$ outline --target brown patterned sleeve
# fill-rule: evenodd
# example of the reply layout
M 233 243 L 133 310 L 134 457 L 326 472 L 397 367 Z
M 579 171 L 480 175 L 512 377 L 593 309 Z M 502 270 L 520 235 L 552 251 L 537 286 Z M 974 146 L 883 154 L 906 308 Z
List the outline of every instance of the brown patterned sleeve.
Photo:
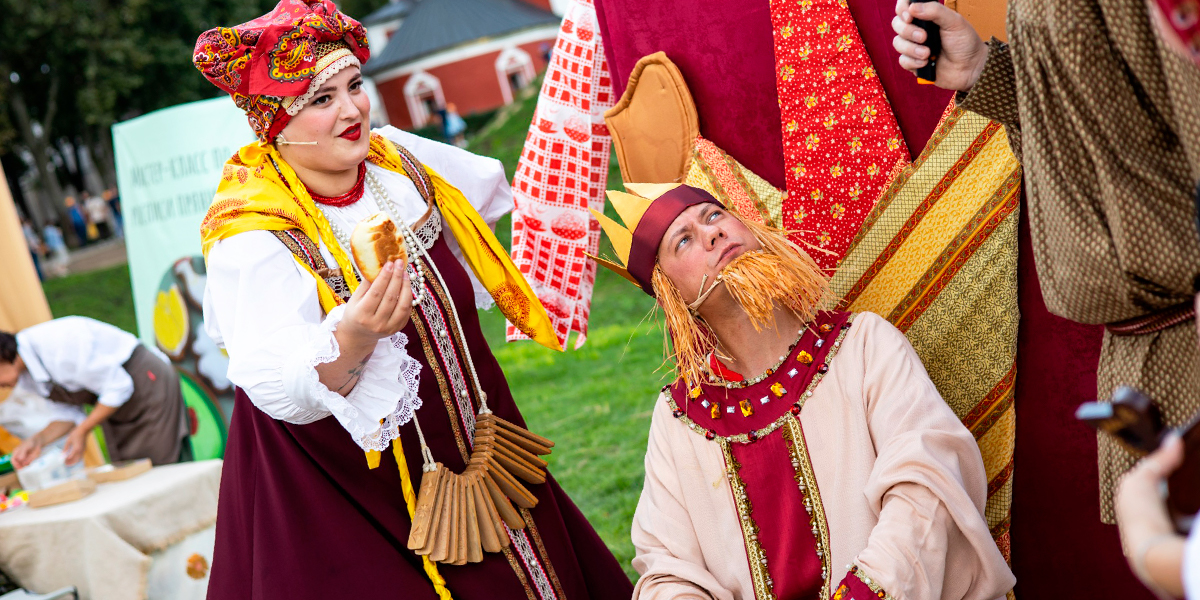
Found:
M 1006 128 L 1012 149 L 1018 160 L 1022 160 L 1020 128 L 1015 70 L 1009 45 L 994 38 L 987 42 L 988 56 L 979 80 L 968 92 L 960 92 L 956 97 L 957 104 L 961 107 L 1003 124 Z

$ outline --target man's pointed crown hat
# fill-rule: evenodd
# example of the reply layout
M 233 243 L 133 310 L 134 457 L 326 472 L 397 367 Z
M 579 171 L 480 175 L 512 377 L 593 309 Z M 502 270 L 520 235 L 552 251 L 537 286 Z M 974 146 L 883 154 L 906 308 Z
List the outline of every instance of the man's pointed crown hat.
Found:
M 649 295 L 654 296 L 652 281 L 659 245 L 668 227 L 686 208 L 703 203 L 711 203 L 721 206 L 720 202 L 705 190 L 682 184 L 626 183 L 625 187 L 630 193 L 613 190 L 607 191 L 607 197 L 625 225 L 619 223 L 597 211 L 592 210 L 613 245 L 617 261 L 593 257 L 600 264 L 621 275 L 638 286 Z

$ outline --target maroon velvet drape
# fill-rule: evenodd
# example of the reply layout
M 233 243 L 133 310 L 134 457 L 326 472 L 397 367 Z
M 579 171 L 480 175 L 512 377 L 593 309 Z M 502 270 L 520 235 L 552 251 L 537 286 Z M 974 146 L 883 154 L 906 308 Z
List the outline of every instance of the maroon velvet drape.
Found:
M 1095 436 L 1072 418 L 1075 406 L 1096 396 L 1095 370 L 1099 354 L 1101 328 L 1073 323 L 1049 314 L 1042 301 L 1028 239 L 1028 226 L 1022 216 L 1019 279 L 1020 323 L 1016 401 L 1017 419 L 1012 527 L 1012 557 L 1020 600 L 1072 598 L 1151 598 L 1130 574 L 1121 554 L 1115 528 L 1099 521 Z M 648 3 L 641 0 L 595 0 L 604 45 L 617 92 L 621 93 L 638 58 L 662 50 L 681 68 L 697 105 L 701 133 L 778 188 L 784 185 L 782 140 L 776 90 L 770 14 L 768 0 L 733 2 L 698 0 Z M 949 93 L 917 82 L 898 66 L 891 46 L 894 0 L 849 0 L 849 5 L 912 154 L 921 152 L 949 99 Z
M 635 63 L 642 57 L 662 50 L 681 69 L 698 108 L 700 131 L 708 139 L 781 190 L 785 183 L 780 111 L 777 102 L 774 51 L 768 0 L 725 1 L 721 0 L 700 0 L 665 2 L 639 2 L 635 0 L 596 0 L 597 15 L 616 94 L 622 94 Z M 892 59 L 890 20 L 894 4 L 886 0 L 850 0 L 850 8 L 913 156 L 917 155 L 929 139 L 952 94 L 930 85 L 920 85 Z M 864 28 L 864 20 L 878 25 Z

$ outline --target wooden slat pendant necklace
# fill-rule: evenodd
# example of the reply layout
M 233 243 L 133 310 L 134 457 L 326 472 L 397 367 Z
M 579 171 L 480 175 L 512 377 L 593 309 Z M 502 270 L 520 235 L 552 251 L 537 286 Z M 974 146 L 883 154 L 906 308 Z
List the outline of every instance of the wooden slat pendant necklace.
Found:
M 553 442 L 493 414 L 489 407 L 459 322 L 453 298 L 446 293 L 448 326 L 457 329 L 457 339 L 463 340 L 462 352 L 481 406 L 475 419 L 473 448 L 463 473 L 455 473 L 434 459 L 427 445 L 416 414 L 412 419 L 418 433 L 423 461 L 421 481 L 407 547 L 437 563 L 459 565 L 483 561 L 483 552 L 499 552 L 511 545 L 507 529 L 520 530 L 527 526 L 517 507 L 529 509 L 537 506 L 538 498 L 523 485 L 545 483 L 547 462 L 540 457 L 551 453 Z M 420 261 L 424 261 L 426 271 L 445 284 L 424 243 L 403 219 L 378 179 L 369 170 L 366 175 L 367 184 L 378 203 L 387 213 L 403 236 L 410 262 L 420 272 Z M 423 293 L 418 301 L 414 288 L 414 304 L 423 311 L 428 302 L 435 302 L 433 294 Z M 429 218 L 438 218 L 436 207 Z M 431 199 L 426 199 L 430 206 L 435 206 Z

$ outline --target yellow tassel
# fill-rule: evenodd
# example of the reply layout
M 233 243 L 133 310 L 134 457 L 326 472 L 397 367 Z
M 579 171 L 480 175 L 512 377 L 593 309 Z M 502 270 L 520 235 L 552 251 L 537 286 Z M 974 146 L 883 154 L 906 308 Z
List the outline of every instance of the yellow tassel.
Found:
M 411 519 L 415 513 L 417 498 L 410 479 L 410 475 L 403 451 L 401 440 L 397 437 L 393 439 L 392 448 L 397 463 L 402 489 L 402 493 Z M 439 573 L 435 564 L 426 556 L 422 556 L 424 570 L 432 583 L 436 592 L 441 600 L 452 600 L 451 594 L 445 586 L 445 580 Z M 379 451 L 365 451 L 369 469 L 377 468 L 380 463 L 381 455 Z
M 399 471 L 404 499 L 411 519 L 415 513 L 416 503 L 416 493 L 412 485 L 400 438 L 395 437 L 392 444 L 393 452 L 396 459 Z M 445 586 L 445 581 L 438 571 L 436 565 L 426 556 L 422 556 L 423 563 L 425 572 L 434 586 L 436 592 L 441 600 L 452 600 L 451 594 Z

